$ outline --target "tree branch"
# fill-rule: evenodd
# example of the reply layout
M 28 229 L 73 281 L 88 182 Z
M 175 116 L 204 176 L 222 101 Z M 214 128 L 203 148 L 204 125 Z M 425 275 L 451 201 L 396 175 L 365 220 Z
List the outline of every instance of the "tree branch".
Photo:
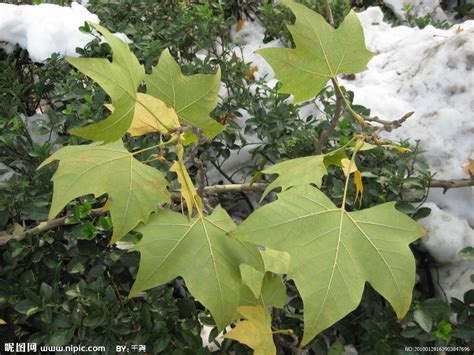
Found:
M 324 4 L 326 18 L 329 24 L 334 27 L 334 21 L 331 7 L 329 1 L 330 0 L 323 0 L 323 4 Z
M 211 194 L 235 193 L 254 192 L 264 191 L 269 185 L 269 183 L 245 183 L 243 184 L 233 184 L 208 186 L 204 188 L 203 193 L 208 195 Z M 65 224 L 66 220 L 70 215 L 51 220 L 42 222 L 32 229 L 26 230 L 18 234 L 0 236 L 0 247 L 12 239 L 17 240 L 21 240 L 28 236 L 36 235 L 63 225 Z M 443 188 L 445 191 L 452 188 L 458 188 L 474 186 L 474 178 L 468 179 L 436 180 L 432 180 L 427 187 L 434 188 Z M 91 216 L 98 216 L 103 215 L 108 212 L 102 208 L 98 208 L 91 211 Z M 404 189 L 413 189 L 419 187 L 418 185 L 407 183 L 405 183 L 400 186 Z
M 415 113 L 413 112 L 408 112 L 398 119 L 397 120 L 389 121 L 381 119 L 377 116 L 371 117 L 365 117 L 365 120 L 369 122 L 373 122 L 381 124 L 382 126 L 377 129 L 375 133 L 378 134 L 383 131 L 391 132 L 393 130 L 398 128 L 409 118 Z
M 336 128 L 342 113 L 342 99 L 338 93 L 336 93 L 336 103 L 334 115 L 328 127 L 324 130 L 320 136 L 319 141 L 319 143 L 321 147 L 321 149 L 323 149 L 327 142 L 330 136 Z M 318 153 L 319 154 L 323 153 L 322 152 L 322 151 Z
M 0 236 L 0 246 L 5 245 L 10 239 L 18 240 L 22 240 L 26 237 L 36 235 L 57 227 L 64 225 L 66 221 L 72 215 L 68 214 L 65 216 L 47 221 L 44 221 L 40 223 L 35 227 L 17 234 L 11 235 L 6 235 Z M 97 216 L 105 214 L 108 211 L 102 208 L 92 209 L 91 214 L 93 216 Z

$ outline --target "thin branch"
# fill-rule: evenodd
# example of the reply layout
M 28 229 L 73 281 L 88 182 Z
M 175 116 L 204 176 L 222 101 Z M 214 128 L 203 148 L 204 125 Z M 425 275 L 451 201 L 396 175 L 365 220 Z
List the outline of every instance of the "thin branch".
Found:
M 242 184 L 237 184 L 217 185 L 209 186 L 204 188 L 204 194 L 219 194 L 233 192 L 240 192 L 253 191 L 251 192 L 263 191 L 270 184 L 266 183 L 254 183 L 252 184 L 246 183 Z
M 334 115 L 329 125 L 321 134 L 318 142 L 320 146 L 321 151 L 320 152 L 316 152 L 317 154 L 321 154 L 323 149 L 327 142 L 330 136 L 336 128 L 342 113 L 342 100 L 339 94 L 337 92 L 336 94 L 336 103 Z
M 330 0 L 323 0 L 325 11 L 326 18 L 329 24 L 334 27 L 334 20 L 331 7 L 329 1 Z
M 217 194 L 230 193 L 234 192 L 243 194 L 250 191 L 257 192 L 265 190 L 269 185 L 269 183 L 254 183 L 252 184 L 247 183 L 243 184 L 238 184 L 216 185 L 205 187 L 203 193 L 208 195 L 213 194 Z M 10 239 L 21 240 L 28 236 L 36 235 L 65 224 L 66 220 L 71 215 L 66 215 L 66 216 L 40 223 L 35 227 L 18 234 L 0 236 L 0 246 L 6 244 Z M 437 180 L 432 180 L 427 187 L 434 188 L 443 188 L 445 191 L 452 188 L 458 188 L 474 186 L 474 178 L 469 179 Z M 106 214 L 108 212 L 101 208 L 91 210 L 91 216 L 98 216 Z M 404 189 L 411 189 L 418 188 L 419 185 L 409 183 L 405 183 L 400 186 Z M 172 196 L 177 198 L 179 196 Z
M 235 185 L 234 180 L 224 172 L 222 168 L 217 164 L 213 161 L 211 161 L 211 163 L 221 175 L 227 179 L 232 185 Z M 250 209 L 250 211 L 254 211 L 254 207 L 252 203 L 247 196 L 243 193 L 241 193 L 241 195 L 243 199 L 246 203 Z M 207 187 L 205 187 L 203 192 L 205 192 Z M 218 186 L 224 186 L 222 185 L 215 185 Z
M 379 127 L 375 133 L 377 134 L 384 130 L 388 132 L 390 132 L 395 129 L 399 128 L 404 122 L 414 114 L 414 112 L 409 112 L 405 114 L 400 118 L 396 120 L 390 121 L 381 119 L 377 116 L 371 117 L 364 117 L 365 121 L 378 123 L 382 125 L 383 126 Z
M 0 246 L 5 245 L 10 239 L 18 240 L 22 240 L 26 237 L 36 235 L 63 225 L 67 222 L 65 221 L 72 215 L 68 214 L 65 216 L 47 221 L 44 221 L 40 223 L 35 227 L 17 234 L 0 236 Z M 91 216 L 97 216 L 105 214 L 108 211 L 102 208 L 98 208 L 91 211 Z
M 429 183 L 428 187 L 433 188 L 442 188 L 445 190 L 447 190 L 451 188 L 458 188 L 474 186 L 474 178 L 469 178 L 471 179 L 464 179 L 442 180 L 433 180 Z M 411 184 L 402 184 L 402 188 L 409 189 L 411 189 L 415 187 L 417 187 Z
M 242 184 L 237 184 L 217 185 L 209 186 L 204 188 L 204 194 L 219 194 L 233 192 L 244 192 L 249 191 L 256 192 L 265 190 L 268 187 L 269 183 L 254 183 L 252 184 L 246 183 Z M 474 178 L 469 179 L 463 179 L 441 180 L 431 180 L 427 187 L 434 188 L 442 188 L 446 190 L 452 188 L 460 188 L 465 187 L 474 186 Z M 410 183 L 405 183 L 400 186 L 404 189 L 414 189 L 419 187 L 419 185 Z

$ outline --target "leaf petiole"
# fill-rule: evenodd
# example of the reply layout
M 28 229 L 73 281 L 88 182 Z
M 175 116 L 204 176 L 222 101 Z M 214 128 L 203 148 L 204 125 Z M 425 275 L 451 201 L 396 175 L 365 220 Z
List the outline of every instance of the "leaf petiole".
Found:
M 338 82 L 336 77 L 334 76 L 332 79 L 333 84 L 336 90 L 338 95 L 342 98 L 344 104 L 347 110 L 358 122 L 362 127 L 367 127 L 368 125 L 362 116 L 354 111 L 350 103 L 345 96 Z
M 173 143 L 177 141 L 179 136 L 175 134 L 174 133 L 168 141 L 159 143 L 159 144 L 144 148 L 135 152 L 131 153 L 132 156 L 150 150 L 167 145 Z
M 358 151 L 362 145 L 357 143 L 362 142 L 363 144 L 363 141 L 357 141 L 356 145 L 355 145 L 351 158 L 348 168 L 348 172 L 346 177 L 343 195 L 343 198 L 341 208 L 344 212 L 345 210 L 346 200 L 348 188 L 348 184 L 350 179 L 352 168 L 355 164 L 355 158 Z

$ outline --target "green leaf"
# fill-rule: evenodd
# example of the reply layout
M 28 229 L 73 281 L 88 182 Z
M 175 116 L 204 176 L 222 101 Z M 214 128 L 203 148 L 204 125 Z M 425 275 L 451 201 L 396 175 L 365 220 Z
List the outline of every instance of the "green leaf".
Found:
M 204 134 L 207 138 L 211 138 L 223 131 L 226 128 L 212 119 L 209 115 L 216 105 L 220 86 L 220 68 L 215 75 L 199 74 L 184 77 L 178 64 L 171 55 L 169 51 L 165 50 L 161 55 L 158 65 L 153 70 L 152 75 L 146 75 L 147 93 L 161 100 L 174 109 L 181 123 L 197 127 L 202 129 Z
M 464 247 L 459 253 L 459 257 L 464 260 L 468 260 L 473 261 L 474 259 L 474 247 Z
M 273 339 L 273 335 L 271 327 L 271 316 L 268 310 L 261 306 L 240 306 L 237 311 L 247 320 L 240 321 L 236 324 L 235 328 L 231 329 L 224 337 L 236 340 L 247 345 L 254 350 L 253 355 L 272 355 L 276 354 L 276 348 Z
M 305 327 L 302 345 L 307 344 L 313 337 L 339 320 L 357 307 L 360 302 L 365 282 L 368 282 L 391 303 L 399 318 L 403 317 L 409 308 L 411 301 L 411 295 L 415 280 L 415 261 L 408 244 L 422 236 L 425 232 L 417 223 L 395 209 L 395 203 L 388 203 L 361 211 L 349 212 L 337 207 L 319 190 L 309 185 L 302 185 L 281 193 L 277 201 L 266 205 L 256 211 L 236 229 L 233 234 L 242 240 L 251 242 L 274 249 L 287 251 L 291 257 L 288 278 L 293 279 L 303 299 Z
M 425 312 L 422 308 L 416 308 L 413 314 L 415 320 L 422 329 L 427 333 L 431 331 L 432 325 L 432 319 L 429 313 Z
M 243 263 L 240 267 L 241 277 L 244 284 L 248 286 L 253 293 L 255 298 L 259 298 L 261 293 L 262 285 L 265 274 L 262 272 L 257 270 L 251 266 Z
M 29 300 L 23 300 L 16 305 L 15 308 L 16 311 L 25 315 L 28 317 L 40 311 L 41 309 L 38 304 L 36 304 L 33 302 Z
M 278 251 L 270 249 L 265 249 L 267 250 L 261 251 L 262 258 L 264 263 L 265 270 L 273 272 L 277 274 L 285 274 L 288 272 L 290 260 L 290 255 L 286 252 Z
M 121 140 L 111 144 L 101 145 L 95 143 L 87 145 L 65 147 L 56 152 L 41 164 L 40 168 L 56 160 L 60 160 L 58 168 L 52 179 L 54 186 L 53 198 L 49 218 L 53 218 L 73 199 L 91 193 L 97 197 L 104 194 L 108 194 L 113 230 L 112 243 L 118 241 L 140 222 L 147 222 L 149 215 L 158 209 L 159 204 L 170 200 L 168 191 L 166 189 L 168 183 L 161 172 L 136 160 L 123 146 Z
M 282 83 L 282 91 L 294 95 L 295 102 L 305 101 L 317 95 L 330 79 L 341 73 L 349 74 L 364 71 L 373 54 L 365 48 L 363 29 L 355 13 L 351 11 L 340 26 L 336 30 L 327 23 L 322 16 L 302 5 L 290 0 L 284 0 L 283 3 L 290 8 L 296 18 L 295 24 L 287 26 L 297 47 L 293 49 L 287 48 L 268 48 L 257 50 L 258 54 L 262 55 L 275 71 L 277 77 Z
M 240 303 L 240 295 L 239 291 L 242 285 L 239 266 L 243 264 L 247 264 L 257 269 L 263 269 L 263 264 L 256 246 L 240 241 L 227 235 L 235 228 L 234 222 L 221 207 L 217 207 L 211 216 L 201 216 L 191 219 L 179 213 L 168 211 L 161 211 L 151 217 L 148 225 L 141 225 L 137 229 L 144 237 L 137 243 L 136 248 L 141 254 L 140 264 L 137 277 L 130 293 L 131 298 L 143 291 L 168 282 L 179 276 L 183 277 L 189 290 L 196 299 L 209 309 L 216 322 L 217 326 L 221 330 L 233 320 L 235 312 Z
M 244 285 L 241 289 L 241 305 L 248 305 L 252 306 L 257 305 L 261 305 L 267 307 L 283 308 L 287 301 L 286 288 L 282 278 L 277 276 L 273 276 L 272 274 L 267 272 L 263 278 L 261 290 L 260 295 L 256 298 L 254 294 L 249 287 Z
M 328 355 L 342 355 L 346 353 L 344 347 L 344 345 L 338 340 L 336 340 L 336 342 L 332 344 L 331 348 L 328 351 Z
M 131 124 L 133 119 L 137 88 L 144 78 L 145 74 L 144 69 L 130 50 L 128 44 L 113 35 L 105 28 L 97 24 L 92 24 L 105 38 L 112 49 L 113 53 L 113 63 L 104 58 L 67 58 L 68 62 L 84 74 L 88 76 L 99 84 L 107 93 L 111 98 L 113 102 L 114 111 L 108 118 L 102 121 L 82 128 L 72 129 L 71 133 L 87 139 L 109 143 L 120 139 L 127 131 Z
M 261 296 L 260 300 L 263 305 L 278 308 L 283 308 L 287 302 L 286 285 L 281 277 L 272 275 L 272 274 L 267 272 L 263 281 Z
M 448 341 L 450 337 L 452 331 L 452 327 L 451 324 L 443 320 L 439 322 L 437 328 L 435 335 L 438 339 L 440 339 Z
M 322 179 L 327 173 L 326 167 L 324 163 L 324 155 L 315 155 L 317 156 L 312 156 L 293 159 L 281 162 L 261 171 L 266 174 L 278 174 L 278 176 L 265 190 L 260 200 L 261 201 L 266 197 L 269 192 L 276 188 L 281 187 L 283 191 L 294 186 L 308 184 L 314 184 L 319 187 L 321 187 Z

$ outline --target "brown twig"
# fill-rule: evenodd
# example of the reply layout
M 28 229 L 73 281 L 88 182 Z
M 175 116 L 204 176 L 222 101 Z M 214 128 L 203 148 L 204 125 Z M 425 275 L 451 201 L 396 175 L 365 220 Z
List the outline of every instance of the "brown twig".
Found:
M 336 91 L 336 103 L 334 115 L 329 125 L 321 134 L 319 138 L 320 151 L 315 153 L 317 154 L 321 154 L 323 149 L 327 142 L 330 136 L 336 128 L 342 113 L 342 99 L 338 93 Z
M 17 234 L 0 236 L 0 246 L 6 244 L 10 239 L 18 240 L 22 240 L 28 236 L 36 235 L 57 227 L 64 225 L 66 221 L 72 215 L 68 214 L 65 216 L 47 221 L 41 222 L 35 227 Z M 92 209 L 91 214 L 93 216 L 97 216 L 105 214 L 107 211 L 102 208 Z
M 409 112 L 405 114 L 400 118 L 396 120 L 390 121 L 381 119 L 377 116 L 371 117 L 365 117 L 365 120 L 369 122 L 373 122 L 381 124 L 382 126 L 377 129 L 377 130 L 373 133 L 378 134 L 383 131 L 391 132 L 393 130 L 398 128 L 409 118 L 415 113 L 413 112 Z

